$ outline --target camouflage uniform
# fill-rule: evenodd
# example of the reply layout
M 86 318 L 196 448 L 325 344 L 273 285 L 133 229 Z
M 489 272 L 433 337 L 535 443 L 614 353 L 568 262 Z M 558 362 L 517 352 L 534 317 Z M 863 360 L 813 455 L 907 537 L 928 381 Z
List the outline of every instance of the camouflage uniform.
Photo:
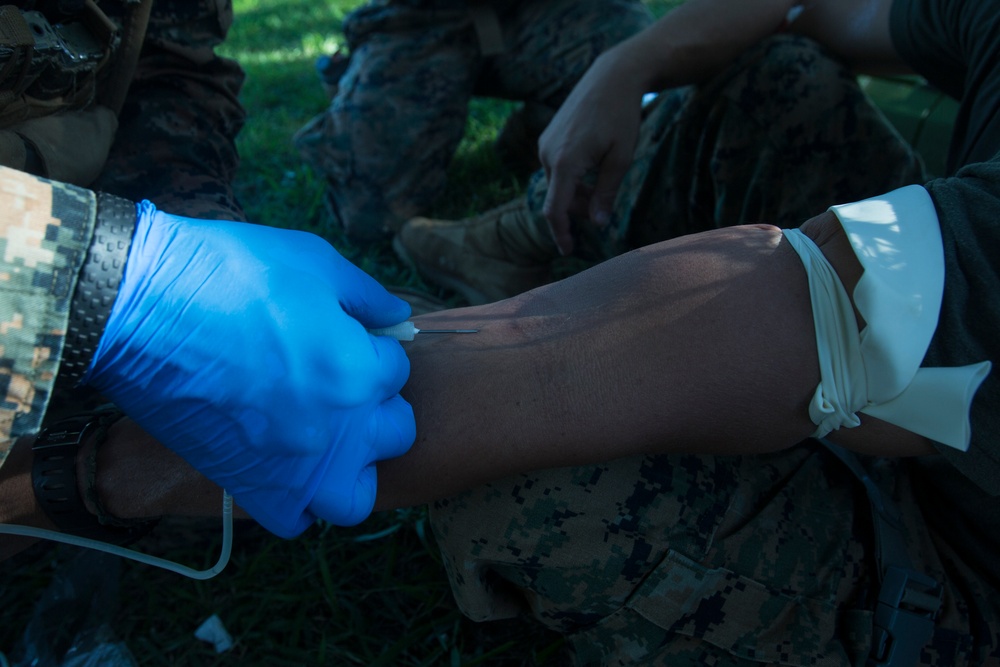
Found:
M 53 182 L 0 166 L 0 188 L 4 204 L 0 242 L 2 269 L 0 273 L 0 345 L 2 349 L 2 380 L 5 400 L 0 410 L 0 463 L 5 458 L 14 438 L 38 431 L 54 384 L 69 316 L 70 301 L 85 256 L 90 245 L 96 217 L 96 199 L 94 193 L 82 188 Z
M 687 455 L 632 457 L 596 466 L 543 471 L 494 482 L 432 506 L 432 519 L 456 599 L 463 612 L 475 620 L 494 620 L 528 613 L 551 630 L 565 634 L 579 665 L 861 665 L 870 649 L 874 582 L 869 503 L 845 466 L 816 444 L 805 444 L 789 451 L 766 456 L 720 457 Z M 969 616 L 997 623 L 997 610 L 988 603 L 995 591 L 969 572 L 948 571 L 957 564 L 935 544 L 939 536 L 925 528 L 907 463 L 871 459 L 868 466 L 886 493 L 901 505 L 910 553 L 919 557 L 919 569 L 951 585 L 933 643 L 924 653 L 925 664 L 951 664 L 965 656 L 1000 658 L 997 645 L 969 631 Z
M 232 0 L 156 0 L 137 70 L 119 119 L 119 128 L 105 170 L 92 188 L 136 201 L 149 199 L 165 212 L 205 219 L 245 220 L 245 215 L 231 187 L 239 161 L 235 139 L 244 122 L 245 112 L 237 97 L 245 77 L 237 62 L 217 56 L 213 50 L 223 42 L 233 19 Z
M 479 3 L 462 0 L 375 0 L 349 16 L 343 28 L 351 51 L 351 61 L 330 107 L 297 133 L 296 144 L 306 161 L 327 180 L 328 207 L 356 240 L 374 240 L 397 230 L 403 222 L 427 209 L 443 189 L 448 165 L 463 136 L 470 98 L 476 94 L 525 102 L 526 146 L 530 147 L 575 83 L 601 51 L 644 28 L 652 19 L 647 9 L 636 0 L 500 0 Z M 479 25 L 495 20 L 502 37 L 502 52 L 496 53 L 478 38 L 473 17 L 485 15 Z
M 849 469 L 811 439 L 788 451 L 760 456 L 659 455 L 627 458 L 600 465 L 548 470 L 497 481 L 433 505 L 431 516 L 455 597 L 464 613 L 478 621 L 526 614 L 565 636 L 578 665 L 863 665 L 871 646 L 876 575 L 869 502 Z M 780 35 L 749 51 L 734 67 L 705 86 L 666 93 L 648 113 L 635 163 L 618 199 L 611 233 L 591 240 L 594 253 L 612 255 L 627 247 L 737 222 L 797 224 L 831 204 L 859 199 L 922 180 L 922 164 L 858 89 L 853 75 L 805 39 Z M 995 586 L 929 518 L 921 499 L 939 473 L 924 461 L 873 459 L 863 461 L 884 493 L 900 506 L 907 545 L 917 568 L 945 584 L 945 602 L 931 642 L 920 655 L 923 665 L 1000 661 L 1000 613 Z M 527 198 L 537 215 L 544 196 L 544 181 L 538 178 Z
M 234 140 L 245 116 L 237 97 L 244 76 L 236 63 L 215 56 L 212 49 L 223 41 L 233 17 L 229 0 L 156 1 L 137 70 L 120 118 L 116 139 L 104 169 L 91 190 L 55 182 L 0 167 L 3 208 L 0 235 L 0 334 L 5 402 L 0 410 L 0 464 L 5 457 L 14 438 L 37 431 L 48 406 L 59 365 L 71 298 L 82 263 L 91 244 L 96 214 L 95 189 L 136 201 L 147 198 L 168 212 L 195 217 L 240 220 L 245 218 L 230 186 L 239 161 Z M 107 12 L 113 19 L 120 7 L 111 6 Z

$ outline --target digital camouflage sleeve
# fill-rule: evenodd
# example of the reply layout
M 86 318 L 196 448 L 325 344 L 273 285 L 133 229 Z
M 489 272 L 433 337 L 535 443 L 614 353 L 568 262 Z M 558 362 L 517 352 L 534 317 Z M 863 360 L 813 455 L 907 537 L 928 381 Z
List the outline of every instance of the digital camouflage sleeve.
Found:
M 0 296 L 0 381 L 4 398 L 0 416 L 0 466 L 4 460 L 15 438 L 38 431 L 48 403 L 59 367 L 72 297 L 81 267 L 91 242 L 96 220 L 96 196 L 90 190 L 47 180 L 0 166 Z

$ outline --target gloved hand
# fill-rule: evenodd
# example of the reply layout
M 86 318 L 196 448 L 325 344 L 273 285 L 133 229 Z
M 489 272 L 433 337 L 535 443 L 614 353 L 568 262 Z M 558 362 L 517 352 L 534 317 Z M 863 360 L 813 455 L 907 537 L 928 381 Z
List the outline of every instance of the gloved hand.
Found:
M 369 335 L 365 329 L 395 324 L 409 318 L 410 308 L 337 253 L 327 242 L 311 234 L 242 223 L 188 219 L 158 212 L 152 204 L 143 201 L 120 289 L 90 369 L 81 381 L 106 395 L 147 431 L 233 495 L 235 501 L 266 528 L 284 538 L 299 534 L 317 517 L 342 526 L 358 523 L 372 511 L 376 490 L 375 461 L 404 454 L 416 438 L 412 408 L 398 395 L 409 374 L 409 362 L 397 340 Z

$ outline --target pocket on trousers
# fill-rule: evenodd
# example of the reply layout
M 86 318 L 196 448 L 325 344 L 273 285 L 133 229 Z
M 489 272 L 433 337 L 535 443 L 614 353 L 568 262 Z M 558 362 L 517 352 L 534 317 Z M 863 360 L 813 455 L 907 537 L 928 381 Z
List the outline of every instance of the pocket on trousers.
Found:
M 718 650 L 747 661 L 796 667 L 821 667 L 863 664 L 871 634 L 871 613 L 863 610 L 840 610 L 828 602 L 793 596 L 723 568 L 706 568 L 677 552 L 671 550 L 616 613 L 573 637 L 574 644 L 602 654 L 597 662 L 608 664 L 609 652 L 624 651 L 622 662 L 651 660 L 659 653 L 670 653 L 671 638 L 686 637 L 705 643 Z M 639 630 L 637 616 L 652 624 L 659 632 L 647 625 L 645 631 Z M 665 665 L 675 662 L 666 658 Z

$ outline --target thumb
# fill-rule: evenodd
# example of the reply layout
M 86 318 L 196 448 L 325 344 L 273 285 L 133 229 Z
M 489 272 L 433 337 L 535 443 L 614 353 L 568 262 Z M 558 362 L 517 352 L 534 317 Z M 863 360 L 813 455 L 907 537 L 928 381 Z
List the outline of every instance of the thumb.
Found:
M 342 279 L 339 300 L 341 306 L 347 314 L 357 320 L 366 328 L 376 328 L 392 326 L 408 319 L 411 313 L 410 305 L 405 301 L 391 294 L 372 277 L 356 268 Z
M 316 490 L 309 504 L 309 512 L 313 515 L 337 526 L 351 526 L 361 523 L 370 515 L 374 507 L 377 484 L 376 470 L 373 463 L 359 471 L 356 481 L 352 483 L 344 479 L 342 473 L 335 471 L 327 471 Z
M 542 212 L 548 223 L 548 229 L 561 255 L 568 256 L 573 250 L 573 240 L 569 212 L 570 206 L 581 175 L 574 173 L 566 174 L 564 170 L 553 170 L 549 181 Z

